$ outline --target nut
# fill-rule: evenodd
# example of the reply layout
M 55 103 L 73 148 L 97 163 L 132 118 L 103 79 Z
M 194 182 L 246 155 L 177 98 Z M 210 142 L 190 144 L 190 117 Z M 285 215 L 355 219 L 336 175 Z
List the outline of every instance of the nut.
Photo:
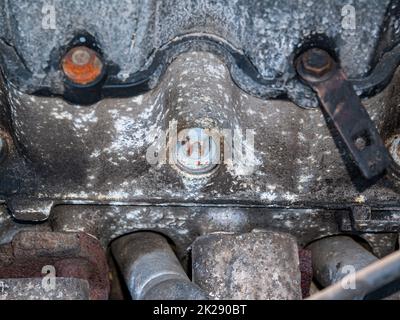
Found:
M 321 77 L 331 71 L 334 64 L 333 60 L 329 53 L 321 49 L 316 48 L 306 51 L 301 57 L 301 62 L 305 72 L 317 77 Z

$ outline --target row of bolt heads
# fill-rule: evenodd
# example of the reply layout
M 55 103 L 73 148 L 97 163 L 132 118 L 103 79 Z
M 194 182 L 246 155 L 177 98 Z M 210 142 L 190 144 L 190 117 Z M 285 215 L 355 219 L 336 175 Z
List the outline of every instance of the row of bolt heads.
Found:
M 95 82 L 103 75 L 104 65 L 100 57 L 97 52 L 85 46 L 78 46 L 69 50 L 63 57 L 61 61 L 61 67 L 67 79 L 72 82 L 81 85 L 89 85 L 94 82 Z M 323 77 L 326 74 L 334 67 L 335 63 L 333 59 L 328 52 L 317 48 L 313 48 L 305 52 L 297 59 L 297 70 L 301 73 L 301 76 L 310 76 L 316 79 Z M 7 153 L 7 143 L 4 138 L 0 136 L 0 161 L 4 159 Z M 395 150 L 397 150 L 399 146 L 397 144 Z M 393 147 L 389 149 L 393 150 Z

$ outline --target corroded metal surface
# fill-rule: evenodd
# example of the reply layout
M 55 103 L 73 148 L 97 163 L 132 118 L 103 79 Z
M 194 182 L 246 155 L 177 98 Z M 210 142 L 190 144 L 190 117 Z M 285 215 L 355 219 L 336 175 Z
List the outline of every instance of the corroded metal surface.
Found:
M 57 286 L 55 290 L 46 290 L 43 286 L 42 279 L 38 278 L 22 278 L 18 279 L 0 279 L 0 300 L 89 300 L 89 283 L 85 279 L 67 278 L 57 278 L 56 286 Z
M 172 254 L 185 283 L 164 280 L 148 297 L 173 297 L 174 293 L 190 292 L 192 286 L 183 270 L 190 274 L 191 258 L 194 262 L 193 275 L 218 298 L 231 297 L 300 298 L 308 295 L 311 278 L 310 253 L 303 247 L 322 238 L 340 235 L 356 236 L 366 241 L 374 254 L 382 258 L 396 249 L 400 227 L 400 94 L 400 5 L 398 0 L 360 0 L 350 4 L 346 1 L 289 0 L 243 1 L 212 0 L 156 1 L 151 0 L 69 1 L 55 0 L 48 4 L 23 0 L 0 2 L 0 276 L 13 283 L 23 276 L 22 285 L 33 285 L 39 295 L 38 279 L 43 264 L 56 265 L 58 277 L 76 277 L 83 281 L 63 284 L 63 288 L 79 291 L 75 297 L 107 298 L 109 278 L 105 253 L 111 243 L 121 243 L 119 264 L 129 269 L 133 257 L 141 258 L 121 236 L 140 231 L 155 232 L 168 238 L 178 259 Z M 366 109 L 346 119 L 348 129 L 357 116 L 373 119 L 367 126 L 377 128 L 372 137 L 380 135 L 393 160 L 385 174 L 369 180 L 363 178 L 338 133 L 329 117 L 318 109 L 318 95 L 301 80 L 296 70 L 295 59 L 312 47 L 328 52 L 345 72 L 336 74 L 342 86 L 330 85 L 335 91 L 326 105 L 326 87 L 316 89 L 332 118 L 343 95 L 351 96 L 346 105 L 361 107 L 359 96 Z M 112 267 L 114 295 L 121 298 L 125 293 L 113 257 L 109 256 Z M 92 77 L 74 81 L 90 60 L 84 52 L 92 54 Z M 370 140 L 343 134 L 341 138 L 356 139 L 354 146 L 365 150 Z M 316 64 L 312 69 L 321 76 L 333 65 Z M 355 28 L 347 28 L 348 13 L 355 9 Z M 374 175 L 361 166 L 367 179 Z M 128 281 L 137 270 L 128 270 Z M 71 55 L 77 50 L 82 52 L 77 58 Z M 146 250 L 142 243 L 133 246 Z
M 90 107 L 71 105 L 57 98 L 40 98 L 23 94 L 15 89 L 9 89 L 15 144 L 8 160 L 0 167 L 0 175 L 5 178 L 0 181 L 1 193 L 17 218 L 39 220 L 46 219 L 53 205 L 60 203 L 111 203 L 118 204 L 147 203 L 188 203 L 249 204 L 253 205 L 307 207 L 333 203 L 342 205 L 362 203 L 383 205 L 398 203 L 399 198 L 395 181 L 389 176 L 372 183 L 363 181 L 354 165 L 335 144 L 337 139 L 331 136 L 320 110 L 303 110 L 286 101 L 263 101 L 245 94 L 233 84 L 228 71 L 219 59 L 209 53 L 191 53 L 178 57 L 170 67 L 161 85 L 153 92 L 131 99 L 104 100 Z M 230 130 L 239 129 L 244 135 L 245 129 L 255 129 L 253 162 L 254 172 L 249 175 L 241 175 L 243 164 L 222 165 L 211 175 L 196 179 L 177 173 L 176 168 L 166 163 L 148 164 L 146 152 L 168 128 L 172 120 L 177 120 L 178 128 L 213 126 Z M 388 139 L 397 131 L 398 119 L 394 112 L 399 98 L 397 94 L 399 72 L 395 79 L 383 93 L 365 102 L 368 111 L 384 139 Z
M 193 274 L 193 280 L 214 299 L 264 299 L 273 300 L 302 299 L 298 251 L 295 239 L 285 234 L 273 232 L 256 231 L 251 233 L 237 235 L 223 234 L 211 234 L 197 239 L 192 246 Z
M 218 53 L 231 65 L 230 69 L 235 80 L 242 88 L 259 96 L 274 97 L 285 95 L 303 106 L 317 106 L 311 92 L 297 80 L 291 61 L 301 48 L 313 45 L 329 47 L 336 52 L 350 76 L 359 80 L 371 80 L 367 75 L 374 67 L 376 60 L 399 43 L 399 31 L 389 26 L 398 24 L 397 1 L 383 0 L 362 0 L 352 3 L 356 16 L 355 27 L 346 28 L 344 16 L 348 14 L 348 0 L 325 1 L 309 0 L 295 1 L 285 0 L 251 1 L 205 0 L 165 1 L 161 2 L 133 0 L 115 1 L 100 1 L 76 0 L 72 3 L 58 0 L 44 7 L 42 3 L 32 3 L 27 0 L 6 1 L 0 5 L 0 33 L 3 63 L 8 79 L 26 91 L 46 91 L 62 94 L 65 89 L 58 66 L 60 56 L 74 39 L 95 37 L 108 64 L 108 77 L 104 94 L 133 85 L 128 94 L 135 94 L 142 89 L 154 88 L 166 66 L 180 53 L 200 49 Z M 50 12 L 56 14 L 52 22 Z M 385 73 L 394 72 L 388 68 Z M 108 19 L 98 19 L 99 15 Z
M 367 179 L 371 179 L 383 173 L 389 165 L 390 161 L 389 154 L 375 126 L 361 102 L 344 72 L 341 68 L 326 51 L 318 49 L 311 49 L 302 54 L 298 59 L 297 63 L 297 70 L 305 82 L 315 90 L 321 102 L 321 106 L 329 117 L 361 172 Z
M 11 243 L 0 245 L 0 278 L 4 279 L 31 278 L 43 278 L 43 267 L 48 266 L 53 266 L 55 271 L 55 276 L 65 278 L 76 278 L 88 281 L 90 291 L 89 295 L 90 299 L 107 299 L 109 290 L 108 269 L 104 251 L 97 241 L 97 240 L 83 233 L 36 232 L 32 231 L 21 231 L 15 235 Z
M 202 207 L 178 206 L 117 206 L 65 205 L 54 208 L 53 215 L 50 221 L 54 231 L 82 231 L 97 237 L 105 247 L 113 239 L 128 233 L 141 230 L 152 230 L 162 233 L 174 241 L 180 258 L 186 257 L 188 248 L 197 236 L 217 232 L 245 233 L 255 229 L 265 229 L 285 232 L 293 235 L 301 246 L 305 245 L 316 239 L 352 231 L 341 230 L 339 222 L 343 217 L 347 217 L 348 211 L 319 209 L 276 209 L 254 208 L 233 208 L 206 206 Z M 390 233 L 383 233 L 372 236 L 370 232 L 365 234 L 371 246 L 380 252 L 391 252 L 398 236 L 393 229 Z M 387 232 L 384 222 L 379 227 L 375 227 L 375 232 Z M 399 219 L 394 215 L 388 221 Z M 390 216 L 391 212 L 387 211 L 385 216 Z
M 311 288 L 313 276 L 312 259 L 312 254 L 310 250 L 306 249 L 300 249 L 299 252 L 299 257 L 301 277 L 301 283 L 302 297 L 305 298 L 309 296 Z

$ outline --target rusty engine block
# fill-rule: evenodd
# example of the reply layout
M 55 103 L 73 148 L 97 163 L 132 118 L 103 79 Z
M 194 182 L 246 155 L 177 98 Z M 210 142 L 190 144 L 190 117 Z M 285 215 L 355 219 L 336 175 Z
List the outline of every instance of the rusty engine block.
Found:
M 313 0 L 218 1 L 204 0 L 157 1 L 153 0 L 50 1 L 0 0 L 0 299 L 268 299 L 399 299 L 400 270 L 399 239 L 400 209 L 400 0 L 321 1 Z M 342 284 L 353 275 L 356 286 L 351 290 Z

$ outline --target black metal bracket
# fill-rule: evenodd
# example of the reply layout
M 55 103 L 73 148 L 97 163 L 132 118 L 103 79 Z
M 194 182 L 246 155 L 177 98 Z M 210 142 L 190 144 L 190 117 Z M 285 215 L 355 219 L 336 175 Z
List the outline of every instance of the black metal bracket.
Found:
M 325 51 L 318 49 L 311 49 L 302 54 L 296 61 L 296 67 L 299 74 L 303 81 L 307 84 L 317 93 L 321 106 L 329 116 L 347 147 L 355 162 L 365 178 L 370 179 L 375 177 L 384 172 L 390 163 L 390 156 L 375 126 L 368 113 L 362 104 L 353 87 L 338 63 L 334 61 L 330 55 Z

